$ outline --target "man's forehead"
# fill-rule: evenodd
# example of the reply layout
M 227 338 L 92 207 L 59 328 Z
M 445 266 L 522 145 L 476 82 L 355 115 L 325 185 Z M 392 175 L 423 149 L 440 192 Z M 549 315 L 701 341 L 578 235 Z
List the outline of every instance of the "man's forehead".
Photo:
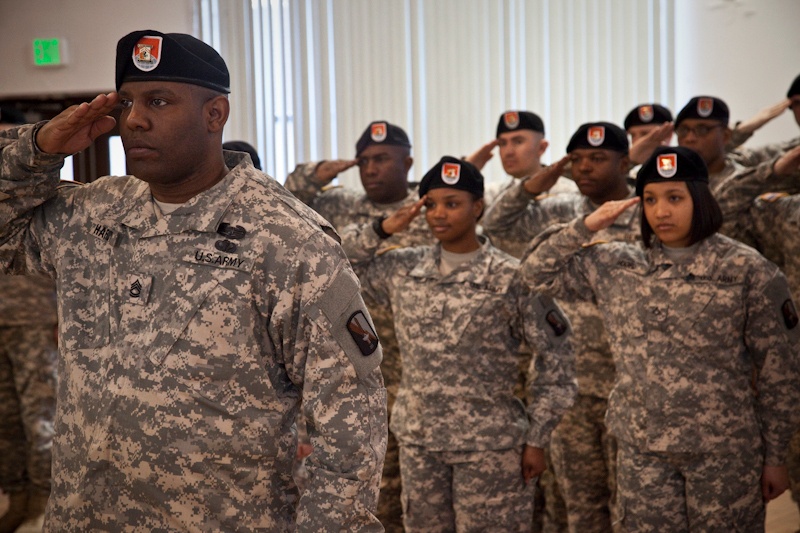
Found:
M 389 155 L 393 156 L 398 154 L 407 149 L 400 146 L 390 145 L 374 144 L 367 147 L 359 154 L 359 158 L 364 157 L 372 157 L 380 155 Z
M 570 155 L 586 156 L 599 155 L 612 155 L 616 154 L 623 155 L 621 152 L 614 150 L 599 148 L 574 148 L 570 153 Z
M 640 125 L 634 125 L 629 127 L 627 131 L 629 132 L 633 131 L 638 132 L 647 131 L 651 131 L 662 126 L 662 124 L 642 124 Z
M 543 138 L 543 134 L 534 131 L 529 129 L 525 129 L 523 130 L 519 130 L 501 133 L 498 138 L 500 140 L 512 140 L 516 138 L 525 139 L 531 139 L 535 140 L 539 138 Z
M 185 83 L 165 81 L 157 81 L 128 81 L 123 83 L 118 91 L 120 95 L 131 94 L 152 93 L 175 94 L 187 94 L 192 92 L 195 86 Z
M 690 125 L 688 126 L 705 125 L 712 126 L 721 124 L 722 123 L 719 119 L 707 118 L 687 118 L 681 121 L 681 125 Z

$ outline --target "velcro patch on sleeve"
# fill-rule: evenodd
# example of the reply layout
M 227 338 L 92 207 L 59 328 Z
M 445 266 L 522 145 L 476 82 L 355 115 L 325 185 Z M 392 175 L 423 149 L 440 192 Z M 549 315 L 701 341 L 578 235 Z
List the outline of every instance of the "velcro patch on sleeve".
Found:
M 347 268 L 342 268 L 336 275 L 334 280 L 326 290 L 318 303 L 320 309 L 330 324 L 330 334 L 346 354 L 354 367 L 360 379 L 367 380 L 374 369 L 379 366 L 382 359 L 382 350 L 379 339 L 360 293 L 360 287 L 354 274 Z

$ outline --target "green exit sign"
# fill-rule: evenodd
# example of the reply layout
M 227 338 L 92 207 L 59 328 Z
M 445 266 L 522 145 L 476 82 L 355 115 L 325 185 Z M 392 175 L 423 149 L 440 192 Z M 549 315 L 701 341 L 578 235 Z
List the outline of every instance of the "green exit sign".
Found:
M 65 40 L 56 38 L 50 38 L 46 39 L 33 39 L 33 49 L 34 65 L 39 66 L 60 66 L 65 64 Z

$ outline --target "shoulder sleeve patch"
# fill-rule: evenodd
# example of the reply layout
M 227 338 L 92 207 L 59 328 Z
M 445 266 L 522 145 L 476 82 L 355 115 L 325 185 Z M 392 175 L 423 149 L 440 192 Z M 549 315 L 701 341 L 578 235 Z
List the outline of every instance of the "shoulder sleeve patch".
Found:
M 352 314 L 347 322 L 347 328 L 351 336 L 363 355 L 366 356 L 372 355 L 379 346 L 378 338 L 376 333 L 367 319 L 363 311 L 359 310 Z
M 344 187 L 340 185 L 327 185 L 323 187 L 322 187 L 321 191 L 326 192 L 324 191 L 339 189 Z
M 797 326 L 800 321 L 797 314 L 796 309 L 791 299 L 788 299 L 782 304 L 781 309 L 785 325 L 788 330 L 792 330 Z
M 563 335 L 567 332 L 569 328 L 564 316 L 561 315 L 558 311 L 554 310 L 550 310 L 545 317 L 548 324 L 557 338 Z
M 343 268 L 337 273 L 335 278 L 323 295 L 318 304 L 320 310 L 330 324 L 330 335 L 338 344 L 347 356 L 361 381 L 371 381 L 372 371 L 379 366 L 382 359 L 382 349 L 373 324 L 364 304 L 357 279 L 349 268 Z
M 549 339 L 556 344 L 561 343 L 568 335 L 571 331 L 571 325 L 569 320 L 555 301 L 551 297 L 541 294 L 534 296 L 534 305 L 540 321 L 543 316 L 544 322 L 541 327 Z

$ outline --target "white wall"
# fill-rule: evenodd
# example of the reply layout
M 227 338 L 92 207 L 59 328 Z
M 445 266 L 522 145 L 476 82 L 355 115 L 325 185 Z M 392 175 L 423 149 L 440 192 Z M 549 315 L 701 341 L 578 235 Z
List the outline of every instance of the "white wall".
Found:
M 54 95 L 92 93 L 113 90 L 116 42 L 124 35 L 134 30 L 155 29 L 164 32 L 177 32 L 195 34 L 195 0 L 0 0 L 0 97 Z M 63 67 L 47 68 L 33 66 L 32 39 L 52 37 L 65 38 L 68 44 L 69 64 Z
M 676 112 L 693 96 L 706 94 L 722 98 L 730 106 L 732 123 L 749 117 L 761 109 L 784 99 L 791 82 L 800 72 L 800 0 L 676 0 L 675 77 Z M 798 127 L 790 113 L 786 112 L 758 132 L 745 146 L 753 146 L 798 136 Z
M 127 32 L 144 28 L 198 34 L 195 13 L 196 0 L 0 0 L 0 97 L 92 93 L 113 89 L 114 51 L 117 40 Z M 730 104 L 733 121 L 741 120 L 783 97 L 793 78 L 800 73 L 800 0 L 663 0 L 675 3 L 675 112 L 692 96 L 703 93 L 720 96 Z M 70 64 L 65 67 L 50 69 L 33 67 L 31 46 L 34 37 L 64 37 L 69 43 Z M 757 144 L 797 136 L 798 128 L 788 113 L 766 126 L 749 144 Z

